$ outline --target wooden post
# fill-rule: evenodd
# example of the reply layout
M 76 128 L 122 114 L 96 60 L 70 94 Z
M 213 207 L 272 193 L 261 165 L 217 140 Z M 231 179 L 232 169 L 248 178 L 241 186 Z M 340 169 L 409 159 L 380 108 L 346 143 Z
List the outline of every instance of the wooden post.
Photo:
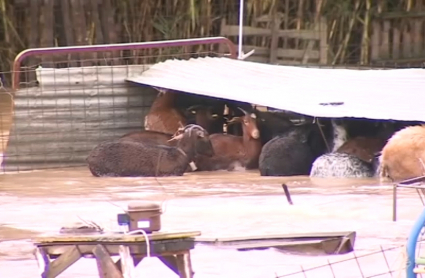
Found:
M 179 277 L 182 278 L 193 278 L 193 273 L 191 264 L 190 253 L 188 252 L 185 253 L 176 255 L 176 262 L 179 273 Z
M 132 256 L 131 256 L 129 247 L 127 246 L 120 245 L 119 247 L 119 251 L 121 262 L 121 270 L 124 278 L 135 278 L 135 273 L 134 262 Z
M 34 251 L 34 255 L 36 258 L 38 264 L 40 276 L 43 278 L 46 278 L 49 269 L 50 263 L 50 261 L 47 255 L 42 248 L 36 248 Z
M 102 278 L 124 278 L 121 272 L 118 270 L 107 251 L 102 245 L 98 244 L 92 251 L 96 258 L 97 263 L 98 267 L 99 276 Z
M 277 62 L 278 43 L 279 39 L 279 32 L 281 21 L 275 14 L 271 22 L 271 40 L 269 62 L 271 64 L 276 64 Z
M 400 38 L 401 38 L 400 34 L 400 30 L 398 27 L 394 27 L 393 30 L 393 36 L 392 53 L 392 59 L 399 59 L 400 57 Z
M 385 20 L 383 23 L 382 41 L 380 47 L 380 58 L 383 59 L 388 59 L 389 57 L 389 35 L 391 27 L 390 21 L 389 20 Z
M 380 23 L 375 19 L 372 24 L 372 28 L 371 45 L 371 61 L 377 61 L 379 58 L 380 38 L 381 32 Z
M 319 47 L 320 54 L 319 63 L 325 66 L 328 62 L 328 40 L 327 42 L 328 35 L 327 22 L 325 17 L 321 17 L 319 23 L 320 38 Z
M 397 185 L 395 182 L 393 185 L 393 222 L 396 222 L 397 220 Z
M 48 272 L 48 277 L 56 277 L 59 275 L 73 264 L 78 261 L 81 257 L 81 253 L 79 251 L 78 246 L 73 246 L 73 247 L 65 252 L 58 258 L 52 262 L 51 261 L 50 266 Z

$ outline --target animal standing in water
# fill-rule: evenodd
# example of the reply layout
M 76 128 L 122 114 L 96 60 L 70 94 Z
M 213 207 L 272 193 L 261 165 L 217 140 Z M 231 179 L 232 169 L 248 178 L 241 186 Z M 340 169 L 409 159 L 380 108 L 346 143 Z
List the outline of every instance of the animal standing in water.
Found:
M 310 173 L 310 177 L 329 178 L 331 177 L 336 178 L 365 178 L 374 176 L 375 170 L 372 164 L 364 161 L 353 155 L 348 154 L 344 153 L 327 153 L 317 158 L 313 163 L 312 168 Z
M 197 154 L 201 154 L 208 157 L 212 156 L 214 152 L 210 141 L 208 132 L 200 126 L 194 125 L 189 125 L 183 128 L 181 133 L 169 140 L 177 141 L 176 147 L 170 146 L 141 143 L 129 140 L 118 140 L 102 143 L 93 149 L 90 153 L 87 159 L 88 165 L 91 172 L 94 176 L 125 177 L 131 177 L 141 176 L 145 177 L 164 176 L 182 176 L 188 167 L 193 158 Z
M 245 115 L 241 117 L 234 117 L 228 124 L 239 122 L 242 122 L 243 136 L 237 136 L 229 134 L 212 134 L 210 137 L 215 153 L 213 157 L 206 157 L 201 155 L 197 155 L 194 160 L 197 168 L 201 171 L 228 170 L 234 170 L 237 165 L 247 169 L 254 169 L 258 168 L 258 160 L 261 150 L 261 144 L 260 133 L 257 127 L 255 114 L 251 114 L 244 110 L 239 108 Z
M 275 137 L 264 145 L 259 160 L 259 167 L 261 176 L 283 176 L 308 175 L 312 166 L 313 161 L 319 156 L 326 152 L 326 144 L 324 141 L 316 124 L 305 124 L 301 126 L 295 126 L 283 134 Z
M 425 175 L 425 125 L 418 125 L 416 126 L 410 126 L 396 132 L 388 141 L 382 150 L 382 153 L 380 159 L 380 169 L 379 174 L 382 181 L 388 179 L 394 181 L 400 181 Z

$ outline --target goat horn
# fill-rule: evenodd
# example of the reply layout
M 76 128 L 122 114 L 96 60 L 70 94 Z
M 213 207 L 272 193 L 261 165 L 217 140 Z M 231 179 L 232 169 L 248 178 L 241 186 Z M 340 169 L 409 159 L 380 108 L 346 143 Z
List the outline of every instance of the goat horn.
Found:
M 178 121 L 179 127 L 180 125 L 179 129 L 182 128 L 184 128 L 184 126 L 181 121 Z
M 186 111 L 193 110 L 197 110 L 204 107 L 203 105 L 192 105 L 194 106 L 190 106 L 190 107 L 186 109 Z
M 246 115 L 248 115 L 248 112 L 243 109 L 239 107 L 236 107 Z

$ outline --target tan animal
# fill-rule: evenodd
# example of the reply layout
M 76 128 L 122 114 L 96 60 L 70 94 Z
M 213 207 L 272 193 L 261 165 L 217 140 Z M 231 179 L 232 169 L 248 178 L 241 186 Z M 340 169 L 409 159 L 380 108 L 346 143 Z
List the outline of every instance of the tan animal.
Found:
M 145 129 L 151 131 L 155 131 L 169 134 L 173 134 L 177 131 L 181 124 L 186 125 L 186 121 L 183 115 L 175 106 L 175 100 L 178 93 L 169 91 L 165 89 L 158 89 L 159 92 L 157 97 L 151 107 L 149 112 L 145 118 Z
M 395 133 L 388 141 L 382 150 L 382 154 L 380 158 L 380 176 L 382 180 L 389 179 L 393 181 L 398 181 L 418 177 L 425 175 L 425 125 L 420 125 L 418 126 L 409 126 Z

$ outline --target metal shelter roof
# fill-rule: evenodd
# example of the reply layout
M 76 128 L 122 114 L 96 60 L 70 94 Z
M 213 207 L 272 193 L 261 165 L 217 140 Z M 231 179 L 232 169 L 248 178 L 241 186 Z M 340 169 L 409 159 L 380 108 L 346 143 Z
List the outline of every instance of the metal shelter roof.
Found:
M 224 58 L 205 57 L 186 60 L 169 60 L 154 65 L 139 75 L 126 79 L 130 82 L 171 89 L 207 96 L 242 101 L 317 117 L 348 117 L 413 121 L 425 121 L 425 69 L 362 70 L 305 68 L 293 66 L 272 65 Z

